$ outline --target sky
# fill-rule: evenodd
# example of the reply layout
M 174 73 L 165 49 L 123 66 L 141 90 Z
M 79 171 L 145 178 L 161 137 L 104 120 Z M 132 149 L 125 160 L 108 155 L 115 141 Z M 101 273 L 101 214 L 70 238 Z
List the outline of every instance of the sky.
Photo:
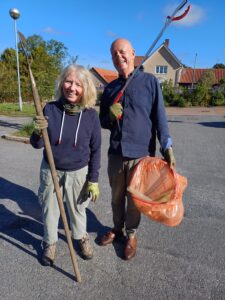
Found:
M 19 10 L 20 16 L 16 23 L 17 30 L 21 31 L 25 37 L 33 35 L 39 35 L 46 41 L 53 39 L 63 43 L 72 57 L 78 56 L 77 63 L 89 67 L 96 67 L 111 70 L 115 70 L 111 61 L 110 48 L 111 43 L 117 38 L 122 37 L 130 40 L 137 56 L 144 56 L 165 25 L 166 19 L 183 0 L 115 0 L 111 1 L 103 0 L 65 0 L 61 1 L 49 0 L 38 0 L 34 1 L 22 0 L 0 0 L 0 54 L 7 48 L 15 48 L 15 40 L 14 21 L 9 14 L 10 9 L 15 8 Z M 188 2 L 191 6 L 188 16 L 183 20 L 171 23 L 161 37 L 153 50 L 153 52 L 163 43 L 165 39 L 169 39 L 169 48 L 182 63 L 189 67 L 202 68 L 211 68 L 218 63 L 225 63 L 225 0 L 194 0 Z M 185 11 L 186 6 L 180 13 Z

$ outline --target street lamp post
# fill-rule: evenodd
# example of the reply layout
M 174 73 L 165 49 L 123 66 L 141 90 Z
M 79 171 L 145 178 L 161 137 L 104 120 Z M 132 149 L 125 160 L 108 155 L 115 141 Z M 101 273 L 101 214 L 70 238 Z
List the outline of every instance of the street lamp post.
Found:
M 13 8 L 9 10 L 10 17 L 11 16 L 13 18 L 14 22 L 15 40 L 16 54 L 17 68 L 18 86 L 18 90 L 19 104 L 19 108 L 21 112 L 22 110 L 22 99 L 21 94 L 20 77 L 20 72 L 19 61 L 18 48 L 17 33 L 16 20 L 20 17 L 20 13 L 18 9 L 14 8 Z

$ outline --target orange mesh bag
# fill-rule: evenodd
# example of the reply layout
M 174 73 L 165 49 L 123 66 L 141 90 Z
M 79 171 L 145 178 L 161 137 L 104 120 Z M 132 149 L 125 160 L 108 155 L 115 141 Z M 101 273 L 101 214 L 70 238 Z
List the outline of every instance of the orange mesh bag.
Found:
M 187 185 L 187 178 L 178 174 L 168 166 L 167 162 L 158 157 L 147 157 L 143 159 L 136 165 L 131 177 L 129 185 L 127 189 L 129 192 L 133 200 L 135 205 L 139 211 L 155 221 L 161 222 L 165 225 L 173 227 L 179 225 L 183 218 L 184 212 L 184 208 L 182 200 L 182 195 Z

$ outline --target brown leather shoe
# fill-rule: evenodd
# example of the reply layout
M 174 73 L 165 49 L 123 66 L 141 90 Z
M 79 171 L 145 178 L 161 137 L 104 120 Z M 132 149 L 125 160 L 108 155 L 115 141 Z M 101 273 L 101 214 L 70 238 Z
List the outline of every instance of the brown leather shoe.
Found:
M 105 246 L 112 243 L 115 239 L 123 236 L 123 233 L 121 232 L 116 231 L 113 229 L 109 231 L 101 238 L 99 245 L 100 244 L 101 246 Z
M 131 236 L 133 237 L 129 237 L 127 240 L 124 252 L 124 258 L 125 260 L 129 260 L 135 256 L 136 252 L 137 244 L 137 240 L 136 236 Z

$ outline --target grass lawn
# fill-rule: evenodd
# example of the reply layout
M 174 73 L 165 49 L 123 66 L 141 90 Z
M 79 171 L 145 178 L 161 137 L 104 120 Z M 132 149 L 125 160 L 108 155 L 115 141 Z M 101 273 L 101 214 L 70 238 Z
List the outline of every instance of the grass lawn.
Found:
M 22 109 L 22 111 L 19 110 L 19 104 L 15 103 L 0 103 L 0 115 L 9 116 L 22 117 L 26 116 L 29 117 L 33 117 L 36 115 L 35 108 L 33 104 L 24 103 Z M 22 128 L 16 132 L 13 133 L 13 135 L 21 137 L 30 137 L 30 136 L 33 131 L 34 127 L 33 122 L 29 122 L 31 123 L 24 124 Z
M 0 103 L 0 115 L 11 116 L 28 116 L 32 117 L 35 116 L 35 108 L 33 104 L 24 103 L 22 109 L 22 111 L 19 110 L 19 104 L 17 103 Z

